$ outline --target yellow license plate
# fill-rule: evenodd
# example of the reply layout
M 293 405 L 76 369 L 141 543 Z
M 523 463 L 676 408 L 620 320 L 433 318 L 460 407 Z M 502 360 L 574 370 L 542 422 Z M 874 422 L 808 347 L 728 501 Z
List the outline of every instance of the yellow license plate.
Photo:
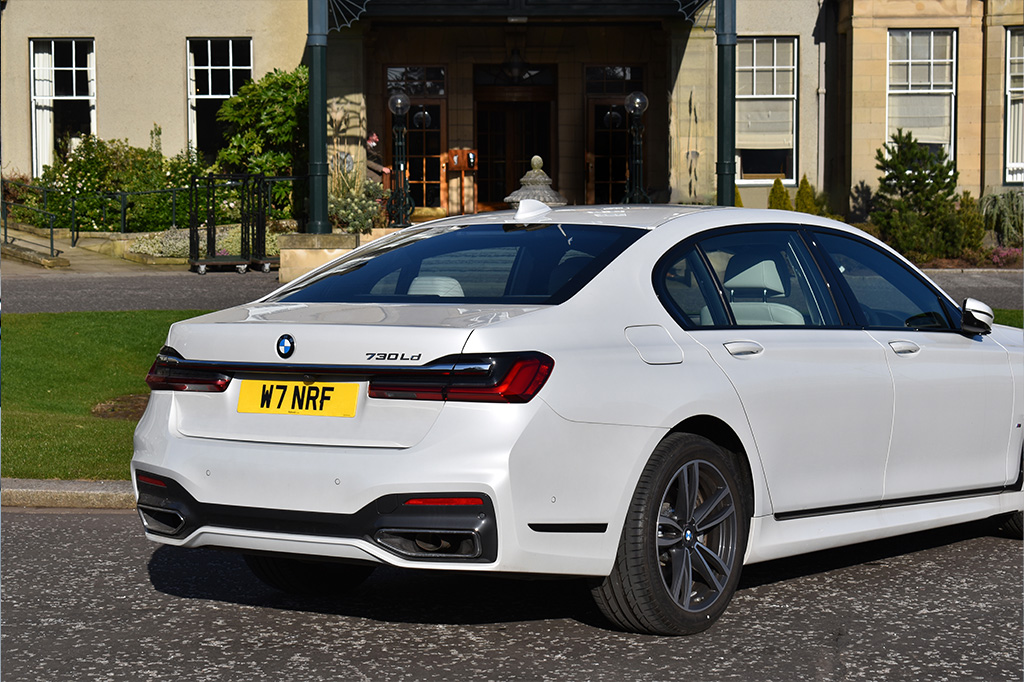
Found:
M 243 380 L 241 384 L 237 412 L 244 413 L 277 414 L 346 417 L 350 418 L 355 416 L 360 384 L 353 383 L 326 383 L 320 382 Z

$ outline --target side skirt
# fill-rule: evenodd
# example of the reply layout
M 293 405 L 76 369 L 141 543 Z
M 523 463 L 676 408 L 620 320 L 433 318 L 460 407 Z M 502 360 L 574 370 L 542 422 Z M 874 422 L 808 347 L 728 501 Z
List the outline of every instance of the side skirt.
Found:
M 952 525 L 994 517 L 1024 509 L 1024 493 L 1018 490 L 932 501 L 924 501 L 902 505 L 840 511 L 810 516 L 791 517 L 781 520 L 773 516 L 756 517 L 752 519 L 745 563 L 749 564 Z

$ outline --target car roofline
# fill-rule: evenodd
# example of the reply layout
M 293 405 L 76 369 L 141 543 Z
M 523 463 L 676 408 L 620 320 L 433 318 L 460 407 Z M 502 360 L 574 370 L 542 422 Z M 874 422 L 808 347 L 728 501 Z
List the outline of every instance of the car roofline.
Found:
M 577 223 L 593 225 L 606 225 L 630 228 L 653 229 L 674 219 L 692 213 L 711 210 L 728 210 L 727 207 L 700 205 L 620 204 L 622 205 L 589 205 L 556 207 L 529 222 L 538 224 L 555 223 Z M 515 220 L 516 212 L 511 210 L 448 217 L 431 222 L 436 225 L 453 225 L 462 224 L 470 220 L 476 224 L 515 224 L 523 221 Z

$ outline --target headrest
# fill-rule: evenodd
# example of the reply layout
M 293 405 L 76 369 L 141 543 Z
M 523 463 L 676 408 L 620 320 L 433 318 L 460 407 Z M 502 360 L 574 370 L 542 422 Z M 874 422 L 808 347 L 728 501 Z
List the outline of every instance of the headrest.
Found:
M 785 289 L 776 264 L 773 260 L 744 261 L 742 255 L 736 254 L 730 261 L 726 270 L 727 278 L 723 285 L 728 289 L 749 289 L 768 292 L 775 294 L 785 294 Z M 741 260 L 734 264 L 737 259 Z
M 408 295 L 431 295 L 445 297 L 463 297 L 464 295 L 461 285 L 456 279 L 444 276 L 420 276 L 413 279 L 409 286 Z

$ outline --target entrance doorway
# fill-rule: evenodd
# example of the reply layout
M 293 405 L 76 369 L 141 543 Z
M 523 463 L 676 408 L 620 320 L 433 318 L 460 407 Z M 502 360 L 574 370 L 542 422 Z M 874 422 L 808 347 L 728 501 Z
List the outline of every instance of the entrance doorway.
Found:
M 476 147 L 479 155 L 476 178 L 478 211 L 507 209 L 504 198 L 520 187 L 520 180 L 531 167 L 532 156 L 539 155 L 544 160 L 545 172 L 555 178 L 554 142 L 556 87 L 556 70 L 554 65 L 522 65 L 517 69 L 509 69 L 507 65 L 478 65 L 474 68 L 475 122 Z
M 600 102 L 591 100 L 589 104 L 588 121 L 589 135 L 587 161 L 587 187 L 586 200 L 588 204 L 616 204 L 621 202 L 626 193 L 629 136 L 628 129 L 628 115 L 621 100 Z
M 494 210 L 505 208 L 504 198 L 520 187 L 520 180 L 531 167 L 530 160 L 535 155 L 541 155 L 550 171 L 551 158 L 552 106 L 551 102 L 478 102 L 476 120 L 477 146 L 479 157 L 477 176 L 478 205 L 484 210 Z

